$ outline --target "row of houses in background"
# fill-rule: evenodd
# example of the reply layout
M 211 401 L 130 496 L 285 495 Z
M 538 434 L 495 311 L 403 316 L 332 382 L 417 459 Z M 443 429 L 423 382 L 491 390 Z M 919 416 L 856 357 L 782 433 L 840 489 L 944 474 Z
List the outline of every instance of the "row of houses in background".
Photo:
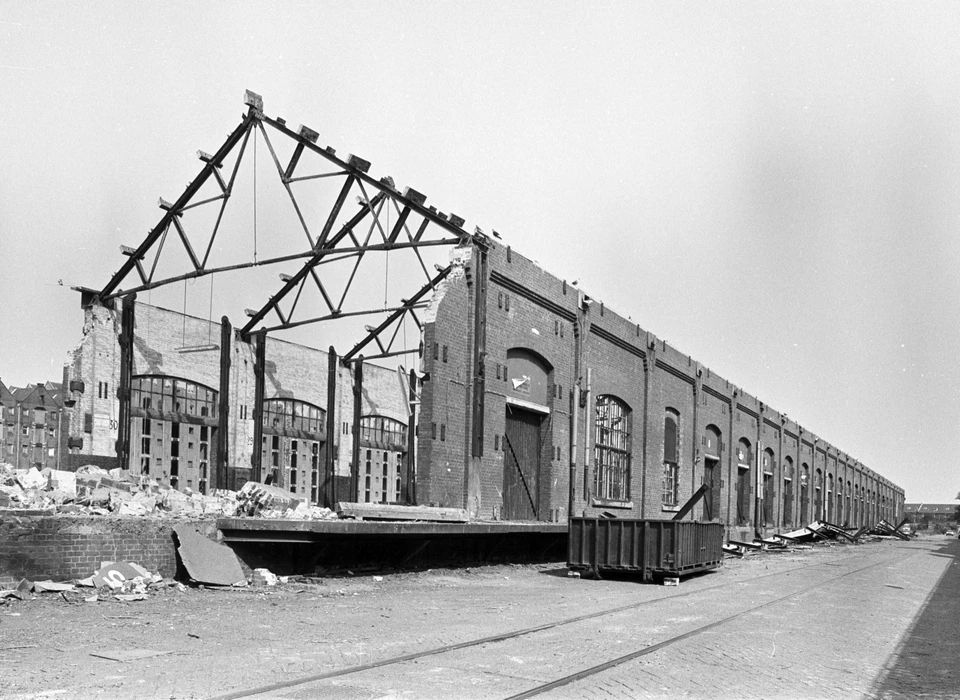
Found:
M 0 444 L 0 462 L 11 464 L 18 468 L 59 468 L 67 439 L 62 384 L 53 382 L 31 384 L 21 388 L 5 385 L 0 379 L 0 426 L 2 433 Z
M 947 524 L 960 522 L 960 507 L 956 504 L 914 503 L 904 503 L 904 516 L 912 523 L 920 524 L 931 523 Z

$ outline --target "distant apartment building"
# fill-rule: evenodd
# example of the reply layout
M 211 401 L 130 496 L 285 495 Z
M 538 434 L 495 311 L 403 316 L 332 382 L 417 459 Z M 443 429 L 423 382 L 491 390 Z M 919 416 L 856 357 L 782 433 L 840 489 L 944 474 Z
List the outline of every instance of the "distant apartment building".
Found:
M 904 516 L 909 518 L 911 522 L 917 523 L 923 521 L 934 523 L 948 523 L 957 521 L 958 506 L 954 504 L 916 503 L 904 503 Z
M 62 429 L 63 411 L 62 385 L 57 383 L 30 384 L 22 388 L 8 387 L 0 380 L 0 420 L 2 427 L 2 440 L 0 444 L 0 462 L 11 464 L 20 469 L 34 466 L 39 469 L 59 467 L 63 450 L 61 444 L 64 433 Z

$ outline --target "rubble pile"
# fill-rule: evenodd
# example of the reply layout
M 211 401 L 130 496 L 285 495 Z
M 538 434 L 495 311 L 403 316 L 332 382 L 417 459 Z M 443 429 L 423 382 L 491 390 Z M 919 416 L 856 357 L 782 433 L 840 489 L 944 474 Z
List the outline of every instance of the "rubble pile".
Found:
M 303 499 L 276 487 L 255 482 L 246 482 L 236 496 L 236 514 L 264 518 L 316 520 L 338 519 L 337 513 L 327 508 L 311 505 Z
M 133 562 L 103 562 L 100 569 L 89 577 L 66 582 L 21 580 L 15 588 L 0 590 L 0 606 L 10 600 L 24 601 L 45 593 L 56 593 L 67 602 L 98 602 L 112 600 L 127 602 L 147 599 L 148 595 L 169 587 L 177 587 L 180 591 L 185 590 L 184 586 L 157 573 L 152 573 Z
M 217 517 L 251 516 L 264 518 L 335 519 L 338 515 L 329 509 L 312 506 L 303 499 L 272 486 L 249 482 L 238 492 L 227 490 L 214 490 L 207 494 L 200 494 L 188 488 L 179 490 L 164 486 L 145 475 L 139 476 L 118 468 L 109 471 L 93 465 L 84 466 L 74 472 L 51 469 L 17 469 L 13 465 L 0 463 L 0 515 L 5 510 L 29 511 L 39 515 L 67 514 L 78 515 L 108 515 L 142 517 L 188 516 L 192 518 L 208 516 Z

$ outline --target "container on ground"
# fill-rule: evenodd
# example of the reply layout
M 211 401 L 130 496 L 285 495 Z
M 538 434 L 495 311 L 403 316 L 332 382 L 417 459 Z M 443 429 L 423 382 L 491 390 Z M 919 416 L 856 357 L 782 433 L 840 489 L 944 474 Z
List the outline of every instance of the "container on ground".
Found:
M 645 582 L 655 577 L 675 577 L 719 567 L 723 561 L 722 549 L 724 529 L 722 524 L 684 521 L 585 517 L 570 517 L 569 522 L 568 547 L 568 566 L 572 569 L 590 571 L 596 578 L 603 571 L 639 572 Z

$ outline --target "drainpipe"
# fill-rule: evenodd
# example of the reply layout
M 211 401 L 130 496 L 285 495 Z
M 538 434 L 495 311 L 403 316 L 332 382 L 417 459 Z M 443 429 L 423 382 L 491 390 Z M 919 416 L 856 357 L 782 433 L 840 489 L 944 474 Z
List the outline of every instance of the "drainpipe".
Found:
M 591 422 L 590 418 L 591 414 L 590 409 L 589 411 L 592 398 L 592 369 L 587 368 L 586 373 L 587 381 L 585 394 L 583 396 L 583 401 L 585 410 L 584 421 L 584 438 L 583 442 L 584 448 L 584 470 L 586 485 L 585 484 L 584 495 L 585 505 L 590 505 L 590 496 L 592 492 L 593 474 L 593 470 L 594 466 L 591 457 L 590 428 Z
M 572 401 L 571 438 L 569 472 L 568 517 L 573 517 L 575 505 L 575 485 L 577 469 L 577 458 L 579 423 L 579 408 L 581 391 L 580 386 L 580 379 L 578 375 L 575 384 L 575 390 L 571 394 Z

